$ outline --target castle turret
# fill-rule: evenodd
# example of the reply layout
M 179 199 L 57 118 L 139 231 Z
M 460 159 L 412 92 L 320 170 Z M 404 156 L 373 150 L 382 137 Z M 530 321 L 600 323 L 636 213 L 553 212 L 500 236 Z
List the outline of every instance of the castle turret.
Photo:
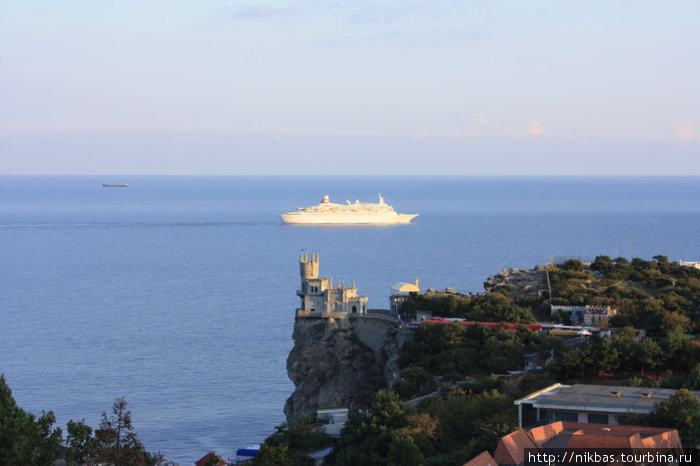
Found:
M 331 277 L 319 278 L 319 253 L 313 253 L 310 261 L 307 253 L 302 251 L 300 255 L 300 265 L 301 289 L 296 292 L 301 299 L 301 306 L 299 310 L 305 312 L 316 312 L 327 313 L 331 312 L 361 314 L 366 313 L 367 298 L 358 296 L 354 281 L 352 288 L 347 288 L 344 283 L 338 282 L 337 288 L 333 288 Z
M 318 278 L 319 262 L 318 253 L 312 253 L 312 257 L 310 261 L 308 259 L 308 253 L 302 251 L 300 254 L 300 272 L 302 284 L 306 281 L 305 280 Z

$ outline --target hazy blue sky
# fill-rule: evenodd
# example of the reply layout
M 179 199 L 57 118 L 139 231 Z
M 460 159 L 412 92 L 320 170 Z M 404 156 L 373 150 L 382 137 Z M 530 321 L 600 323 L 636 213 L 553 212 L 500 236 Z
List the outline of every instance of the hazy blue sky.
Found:
M 700 1 L 677 1 L 370 1 L 84 0 L 0 0 L 0 173 L 235 174 L 700 174 Z

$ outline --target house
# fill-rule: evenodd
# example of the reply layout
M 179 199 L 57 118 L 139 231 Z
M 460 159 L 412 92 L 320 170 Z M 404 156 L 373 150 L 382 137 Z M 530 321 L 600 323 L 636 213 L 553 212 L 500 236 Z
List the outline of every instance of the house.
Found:
M 578 384 L 566 385 L 557 383 L 543 389 L 530 394 L 513 402 L 518 407 L 520 427 L 523 427 L 523 407 L 536 410 L 536 422 L 552 422 L 561 421 L 585 423 L 610 424 L 618 424 L 617 415 L 624 413 L 648 414 L 653 411 L 657 403 L 669 400 L 676 390 L 668 389 Z M 700 391 L 693 391 L 693 395 L 700 398 Z
M 203 457 L 194 463 L 197 466 L 202 466 L 213 460 L 216 461 L 216 466 L 226 466 L 228 463 L 215 453 L 213 452 L 209 452 Z
M 463 466 L 510 465 L 522 465 L 527 462 L 531 464 L 548 462 L 537 459 L 536 454 L 561 455 L 573 449 L 577 452 L 596 449 L 605 449 L 606 453 L 631 451 L 627 449 L 645 449 L 644 451 L 655 450 L 663 452 L 682 448 L 680 437 L 677 430 L 672 428 L 660 428 L 639 426 L 611 425 L 560 421 L 527 430 L 521 429 L 501 438 L 492 457 L 488 452 L 484 452 L 468 462 Z M 557 458 L 557 464 L 561 463 L 563 459 Z M 614 461 L 602 461 L 610 463 Z
M 551 308 L 551 316 L 558 311 L 570 314 L 570 318 L 572 322 L 580 322 L 587 326 L 591 326 L 598 322 L 606 321 L 617 313 L 617 310 L 609 306 L 594 306 L 590 305 L 582 306 L 567 306 L 553 305 Z
M 390 311 L 393 316 L 399 316 L 403 303 L 417 296 L 420 292 L 418 279 L 416 279 L 413 284 L 404 282 L 398 282 L 392 286 L 392 291 L 393 293 L 390 297 Z

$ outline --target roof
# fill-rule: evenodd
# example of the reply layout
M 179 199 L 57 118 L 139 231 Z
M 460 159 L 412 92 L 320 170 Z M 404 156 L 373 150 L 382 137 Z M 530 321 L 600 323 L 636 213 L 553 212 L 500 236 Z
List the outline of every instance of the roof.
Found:
M 496 461 L 490 454 L 488 451 L 485 451 L 480 454 L 462 466 L 497 466 L 498 463 Z
M 530 448 L 540 450 L 576 448 L 584 449 L 603 448 L 683 448 L 677 429 L 639 426 L 611 425 L 560 421 L 528 430 L 521 429 L 503 437 L 499 441 L 492 459 L 499 464 L 519 465 L 525 463 L 525 449 Z M 469 461 L 468 466 L 480 466 L 488 464 L 488 457 L 484 453 Z
M 317 460 L 318 459 L 324 458 L 330 454 L 333 449 L 332 445 L 319 450 L 315 451 L 309 454 L 308 456 L 313 459 Z
M 251 458 L 255 456 L 259 453 L 260 445 L 255 445 L 257 446 L 252 446 L 245 448 L 241 448 L 237 449 L 236 454 L 237 457 L 246 457 Z
M 677 390 L 669 389 L 634 387 L 578 384 L 570 385 L 555 384 L 515 401 L 515 405 L 528 404 L 537 408 L 570 410 L 575 411 L 621 413 L 629 412 L 645 414 L 653 411 L 657 403 L 668 400 Z M 700 391 L 691 391 L 695 396 L 700 398 Z
M 420 290 L 416 284 L 409 283 L 403 282 L 397 282 L 392 286 L 392 290 L 396 292 L 415 292 L 419 294 Z
M 562 431 L 558 436 L 568 435 L 569 440 L 563 448 L 669 448 L 682 448 L 680 438 L 676 429 L 668 428 L 637 426 L 596 424 L 568 422 L 562 422 Z M 546 448 L 556 448 L 550 444 L 556 437 L 542 444 Z
M 537 448 L 539 447 L 523 428 L 519 430 L 503 437 L 499 441 L 493 456 L 498 464 L 522 464 L 525 460 L 525 448 Z
M 196 466 L 202 466 L 206 463 L 210 456 L 214 455 L 213 456 L 218 459 L 217 466 L 226 466 L 227 462 L 223 460 L 220 456 L 213 452 L 210 452 L 197 461 L 195 463 Z
M 553 423 L 530 429 L 529 434 L 537 444 L 543 444 L 554 437 L 560 434 L 564 429 L 562 421 Z

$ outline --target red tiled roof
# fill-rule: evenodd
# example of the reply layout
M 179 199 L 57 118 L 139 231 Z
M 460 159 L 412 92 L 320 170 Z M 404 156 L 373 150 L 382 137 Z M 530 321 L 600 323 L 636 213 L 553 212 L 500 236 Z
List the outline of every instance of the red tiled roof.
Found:
M 568 443 L 567 448 L 593 449 L 604 448 L 608 448 L 612 449 L 619 448 L 639 448 L 641 442 L 638 435 L 626 437 L 618 436 L 594 435 L 587 435 L 577 432 L 576 434 L 572 435 Z M 630 441 L 634 439 L 636 441 Z
M 681 448 L 681 442 L 679 434 L 676 429 L 672 429 L 654 436 L 642 439 L 642 444 L 643 448 Z
M 219 460 L 217 464 L 217 466 L 226 466 L 227 462 L 213 452 L 209 452 L 203 457 L 197 461 L 195 463 L 196 466 L 203 466 L 212 455 L 218 459 Z
M 468 462 L 462 466 L 497 466 L 498 464 L 488 451 L 485 451 L 480 454 Z
M 563 421 L 559 421 L 557 422 L 534 428 L 529 430 L 530 435 L 536 443 L 541 444 L 554 437 L 558 435 L 564 430 Z
M 563 425 L 566 430 L 575 430 L 568 444 L 568 448 L 682 448 L 679 435 L 676 429 L 639 426 L 591 424 L 583 423 L 564 422 Z
M 499 441 L 493 456 L 497 463 L 502 464 L 520 464 L 524 462 L 525 448 L 537 448 L 539 447 L 523 428 L 517 431 L 503 437 Z
M 528 430 L 521 429 L 501 438 L 492 457 L 486 451 L 466 464 L 472 466 L 482 466 L 487 464 L 490 459 L 501 465 L 516 465 L 523 464 L 525 459 L 525 449 L 530 448 L 540 449 L 544 448 L 545 443 L 565 433 L 569 436 L 565 448 L 585 448 L 682 448 L 680 438 L 676 429 L 639 426 L 609 425 L 561 421 Z M 566 441 L 566 437 L 562 437 L 561 441 Z

